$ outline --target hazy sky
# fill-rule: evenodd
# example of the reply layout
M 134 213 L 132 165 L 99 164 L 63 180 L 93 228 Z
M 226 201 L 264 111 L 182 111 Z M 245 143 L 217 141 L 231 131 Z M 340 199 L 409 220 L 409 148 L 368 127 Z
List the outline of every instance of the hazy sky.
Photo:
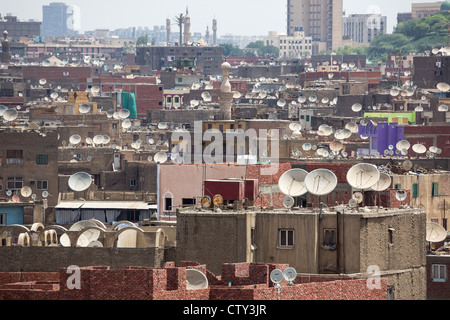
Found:
M 114 0 L 62 0 L 60 2 L 79 6 L 81 14 L 81 31 L 92 30 L 99 28 L 105 28 L 110 29 L 145 26 L 151 28 L 155 25 L 164 25 L 167 18 L 173 19 L 177 14 L 184 13 L 188 5 L 191 18 L 191 31 L 204 33 L 207 26 L 211 27 L 213 17 L 218 19 L 218 32 L 219 36 L 226 34 L 245 35 L 266 35 L 269 31 L 286 32 L 286 0 L 230 0 L 222 1 L 208 0 L 124 0 L 120 1 Z M 388 32 L 391 32 L 396 23 L 397 12 L 411 12 L 411 2 L 434 2 L 438 0 L 344 0 L 344 9 L 347 14 L 356 13 L 365 13 L 374 8 L 388 17 Z M 56 1 L 28 0 L 9 0 L 4 2 L 0 6 L 0 12 L 3 16 L 10 12 L 21 20 L 35 19 L 42 22 L 42 6 Z M 176 31 L 177 27 L 173 25 L 172 30 Z

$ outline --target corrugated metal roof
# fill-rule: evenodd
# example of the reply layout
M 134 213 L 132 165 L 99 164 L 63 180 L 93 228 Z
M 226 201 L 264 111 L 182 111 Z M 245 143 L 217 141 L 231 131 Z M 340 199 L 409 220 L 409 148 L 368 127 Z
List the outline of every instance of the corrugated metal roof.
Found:
M 145 202 L 137 201 L 85 201 L 87 202 L 79 201 L 61 201 L 56 207 L 56 209 L 77 209 L 81 207 L 83 209 L 112 209 L 135 210 L 144 210 L 157 209 L 157 205 L 149 204 Z

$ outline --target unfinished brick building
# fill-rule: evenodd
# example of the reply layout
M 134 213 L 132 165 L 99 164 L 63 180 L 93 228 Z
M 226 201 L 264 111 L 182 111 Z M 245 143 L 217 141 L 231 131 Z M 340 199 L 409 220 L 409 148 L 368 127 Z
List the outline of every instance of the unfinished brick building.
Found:
M 173 262 L 167 262 L 163 268 L 129 267 L 122 269 L 113 270 L 105 266 L 89 267 L 81 268 L 79 286 L 71 289 L 71 278 L 73 272 L 65 268 L 59 272 L 43 273 L 0 273 L 0 300 L 387 300 L 387 283 L 386 279 L 381 279 L 376 288 L 369 287 L 367 278 L 354 279 L 340 276 L 298 276 L 291 287 L 286 281 L 282 281 L 280 290 L 274 286 L 269 277 L 272 270 L 277 269 L 284 271 L 289 265 L 247 263 L 235 264 L 223 264 L 222 276 L 217 276 L 207 270 L 205 265 L 201 265 L 195 262 L 182 262 L 178 268 Z M 190 290 L 186 284 L 186 269 L 194 269 L 200 271 L 207 277 L 208 287 L 204 289 Z

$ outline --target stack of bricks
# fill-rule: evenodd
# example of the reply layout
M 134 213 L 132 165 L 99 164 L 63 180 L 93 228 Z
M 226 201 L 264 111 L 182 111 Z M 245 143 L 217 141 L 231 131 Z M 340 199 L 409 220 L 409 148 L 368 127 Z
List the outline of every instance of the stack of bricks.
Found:
M 270 273 L 276 269 L 283 271 L 289 266 L 282 264 L 243 263 L 223 265 L 223 273 L 220 277 L 216 277 L 206 269 L 206 266 L 195 262 L 182 262 L 180 267 L 176 267 L 173 262 L 168 262 L 161 268 L 137 267 L 128 267 L 124 269 L 112 270 L 108 266 L 84 267 L 79 269 L 79 288 L 72 288 L 77 283 L 72 281 L 77 273 L 71 272 L 67 269 L 61 269 L 59 273 L 32 273 L 28 274 L 8 273 L 0 273 L 0 300 L 158 300 L 315 300 L 383 300 L 387 299 L 387 279 L 381 279 L 381 288 L 372 290 L 368 289 L 367 280 L 328 276 L 299 276 L 292 287 L 284 280 L 281 284 L 281 289 L 275 288 L 270 280 Z M 195 269 L 203 272 L 208 277 L 209 289 L 187 290 L 186 269 Z

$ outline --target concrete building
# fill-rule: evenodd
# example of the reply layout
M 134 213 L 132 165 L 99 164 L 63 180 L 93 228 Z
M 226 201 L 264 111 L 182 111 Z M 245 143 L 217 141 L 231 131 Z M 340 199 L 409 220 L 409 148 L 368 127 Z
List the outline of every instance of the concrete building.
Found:
M 8 32 L 11 43 L 15 43 L 20 41 L 21 39 L 26 38 L 28 39 L 41 36 L 41 27 L 42 23 L 35 21 L 19 21 L 16 16 L 14 16 L 8 14 L 8 15 L 4 16 L 2 21 L 0 19 L 0 29 L 7 30 Z
M 267 46 L 271 45 L 279 48 L 280 52 L 280 58 L 306 58 L 311 56 L 313 48 L 312 37 L 306 37 L 304 31 L 295 31 L 293 35 L 291 36 L 281 34 L 279 35 L 275 32 L 269 32 L 269 36 L 264 38 L 264 41 Z
M 416 3 L 412 3 L 412 8 L 411 15 L 412 13 L 412 18 L 418 18 L 418 19 L 427 17 L 428 16 L 435 14 L 441 11 L 441 7 L 444 2 L 440 1 L 441 2 L 436 2 Z
M 352 15 L 343 17 L 343 37 L 357 43 L 366 44 L 370 43 L 376 36 L 388 33 L 387 32 L 387 17 L 380 14 L 352 14 Z
M 53 2 L 48 5 L 44 5 L 42 8 L 43 11 L 42 33 L 42 37 L 55 37 L 67 35 L 75 35 L 74 24 L 74 20 L 81 17 L 74 16 L 74 10 L 73 6 L 69 6 L 64 3 L 60 2 Z
M 413 67 L 412 80 L 419 88 L 424 89 L 435 89 L 437 84 L 442 82 L 446 83 L 450 83 L 450 56 L 417 56 L 413 58 Z
M 287 31 L 288 35 L 293 36 L 295 32 L 303 29 L 307 37 L 311 37 L 315 44 L 313 51 L 315 55 L 323 51 L 336 50 L 342 46 L 343 36 L 343 27 L 342 23 L 343 11 L 343 0 L 330 1 L 322 0 L 287 0 L 287 18 L 288 22 L 287 27 Z
M 223 261 L 281 263 L 289 264 L 296 269 L 298 273 L 313 274 L 336 274 L 356 276 L 366 274 L 376 266 L 382 279 L 387 279 L 387 289 L 395 299 L 401 300 L 405 299 L 422 300 L 426 299 L 426 262 L 425 235 L 426 231 L 425 212 L 418 209 L 387 209 L 379 210 L 373 209 L 353 211 L 346 208 L 329 208 L 320 215 L 318 210 L 305 209 L 297 211 L 225 211 L 220 212 L 208 211 L 179 210 L 177 214 L 177 224 L 184 227 L 177 229 L 177 258 L 182 260 L 196 260 L 207 265 L 212 272 L 219 272 Z

